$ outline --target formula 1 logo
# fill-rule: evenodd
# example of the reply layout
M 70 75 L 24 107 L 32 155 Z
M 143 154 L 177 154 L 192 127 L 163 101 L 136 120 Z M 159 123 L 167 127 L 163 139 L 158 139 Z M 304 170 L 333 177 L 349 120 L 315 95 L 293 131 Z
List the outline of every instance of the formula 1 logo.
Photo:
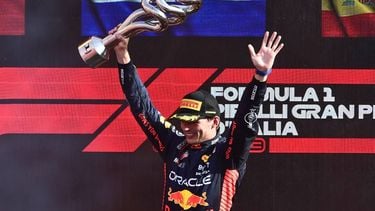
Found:
M 134 152 L 147 140 L 145 136 L 131 114 L 128 104 L 123 95 L 119 82 L 117 68 L 20 68 L 0 68 L 0 135 L 11 134 L 85 134 L 92 135 L 92 141 L 82 151 L 87 152 Z M 148 89 L 151 98 L 154 104 L 165 117 L 171 115 L 179 105 L 181 100 L 186 93 L 196 90 L 205 86 L 211 86 L 211 91 L 216 97 L 227 96 L 227 103 L 222 105 L 224 116 L 231 116 L 231 110 L 235 110 L 235 104 L 230 104 L 233 98 L 240 98 L 233 88 L 222 90 L 223 85 L 247 84 L 255 70 L 247 69 L 187 68 L 139 68 L 140 75 Z M 371 131 L 366 138 L 346 137 L 304 137 L 300 135 L 295 137 L 285 137 L 277 136 L 278 133 L 272 131 L 271 125 L 263 124 L 261 127 L 263 134 L 277 134 L 274 136 L 257 138 L 253 141 L 250 152 L 258 153 L 375 153 L 375 143 Z M 364 74 L 351 74 L 352 70 L 311 70 L 305 69 L 297 70 L 286 69 L 275 71 L 270 79 L 268 84 L 317 84 L 326 84 L 371 85 L 375 84 L 375 70 L 359 70 Z M 375 105 L 351 104 L 349 106 L 339 105 L 348 109 L 353 108 L 354 116 L 356 107 L 361 108 L 357 124 L 361 124 L 366 118 L 370 121 L 375 118 Z M 333 105 L 329 105 L 322 112 L 332 118 L 335 111 Z M 269 114 L 267 118 L 274 118 L 278 116 L 282 120 L 285 115 Z M 281 127 L 281 121 L 275 127 Z M 346 75 L 353 75 L 349 79 Z M 356 121 L 353 116 L 351 121 Z
M 94 135 L 94 140 L 82 151 L 89 152 L 134 152 L 146 139 L 130 112 L 119 83 L 117 68 L 100 68 L 96 69 L 82 68 L 2 68 L 0 78 L 0 135 L 9 134 L 90 134 Z M 197 72 L 182 68 L 170 68 L 159 70 L 155 68 L 139 68 L 139 74 L 147 87 L 155 105 L 165 116 L 171 115 L 178 106 L 181 99 L 188 92 L 198 89 L 217 70 L 213 68 L 200 69 Z
M 134 152 L 145 142 L 146 137 L 134 120 L 120 86 L 118 77 L 117 68 L 100 68 L 96 69 L 86 68 L 1 68 L 0 83 L 0 135 L 13 134 L 93 134 L 93 139 L 90 144 L 83 149 L 84 152 Z M 172 114 L 177 108 L 185 94 L 198 88 L 214 79 L 217 74 L 222 71 L 214 68 L 201 68 L 197 69 L 177 68 L 158 69 L 154 68 L 139 68 L 140 77 L 144 82 L 155 105 L 165 116 Z M 254 152 L 260 152 L 258 144 Z M 172 87 L 174 91 L 170 92 Z

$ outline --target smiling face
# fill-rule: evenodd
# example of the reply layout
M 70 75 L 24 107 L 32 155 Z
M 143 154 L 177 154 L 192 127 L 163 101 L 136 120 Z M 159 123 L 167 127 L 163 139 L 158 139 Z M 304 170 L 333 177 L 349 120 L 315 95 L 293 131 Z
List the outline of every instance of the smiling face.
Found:
M 200 119 L 196 121 L 191 122 L 189 121 L 181 121 L 181 123 L 180 123 L 182 131 L 188 144 L 195 144 L 203 142 L 211 139 L 215 137 L 217 133 L 217 128 L 219 127 L 220 119 L 218 116 L 214 116 L 216 117 Z

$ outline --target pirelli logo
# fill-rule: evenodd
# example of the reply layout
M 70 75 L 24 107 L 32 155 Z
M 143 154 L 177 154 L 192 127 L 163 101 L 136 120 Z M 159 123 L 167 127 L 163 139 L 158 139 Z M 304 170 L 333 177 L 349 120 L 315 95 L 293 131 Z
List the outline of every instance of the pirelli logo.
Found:
M 202 102 L 200 101 L 189 99 L 184 99 L 181 101 L 180 108 L 185 108 L 193 110 L 199 111 L 201 110 Z

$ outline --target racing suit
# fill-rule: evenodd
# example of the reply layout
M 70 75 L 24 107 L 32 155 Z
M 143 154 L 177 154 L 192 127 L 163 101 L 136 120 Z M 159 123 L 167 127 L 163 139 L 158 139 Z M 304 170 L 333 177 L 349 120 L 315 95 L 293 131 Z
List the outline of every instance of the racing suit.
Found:
M 230 210 L 233 197 L 245 172 L 251 142 L 257 134 L 258 126 L 256 115 L 263 100 L 266 88 L 266 83 L 257 81 L 255 78 L 247 86 L 244 93 L 236 114 L 229 131 L 226 137 L 219 135 L 212 139 L 199 144 L 187 144 L 182 133 L 161 115 L 151 102 L 147 91 L 144 85 L 138 76 L 136 67 L 131 62 L 127 64 L 118 64 L 120 81 L 122 89 L 130 106 L 133 115 L 140 126 L 162 158 L 164 163 L 164 174 L 165 180 L 162 207 L 162 211 L 175 210 L 194 210 L 207 211 Z

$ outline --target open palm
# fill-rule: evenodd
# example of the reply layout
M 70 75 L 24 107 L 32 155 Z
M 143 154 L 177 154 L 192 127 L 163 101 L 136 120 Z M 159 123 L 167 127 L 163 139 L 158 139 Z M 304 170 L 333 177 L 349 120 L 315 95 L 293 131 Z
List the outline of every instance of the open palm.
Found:
M 276 56 L 280 51 L 284 45 L 283 43 L 280 44 L 281 39 L 281 35 L 277 36 L 277 32 L 273 32 L 270 38 L 269 37 L 269 32 L 267 31 L 264 35 L 261 47 L 258 53 L 255 53 L 254 47 L 250 44 L 248 46 L 253 64 L 258 70 L 265 71 L 272 68 Z

